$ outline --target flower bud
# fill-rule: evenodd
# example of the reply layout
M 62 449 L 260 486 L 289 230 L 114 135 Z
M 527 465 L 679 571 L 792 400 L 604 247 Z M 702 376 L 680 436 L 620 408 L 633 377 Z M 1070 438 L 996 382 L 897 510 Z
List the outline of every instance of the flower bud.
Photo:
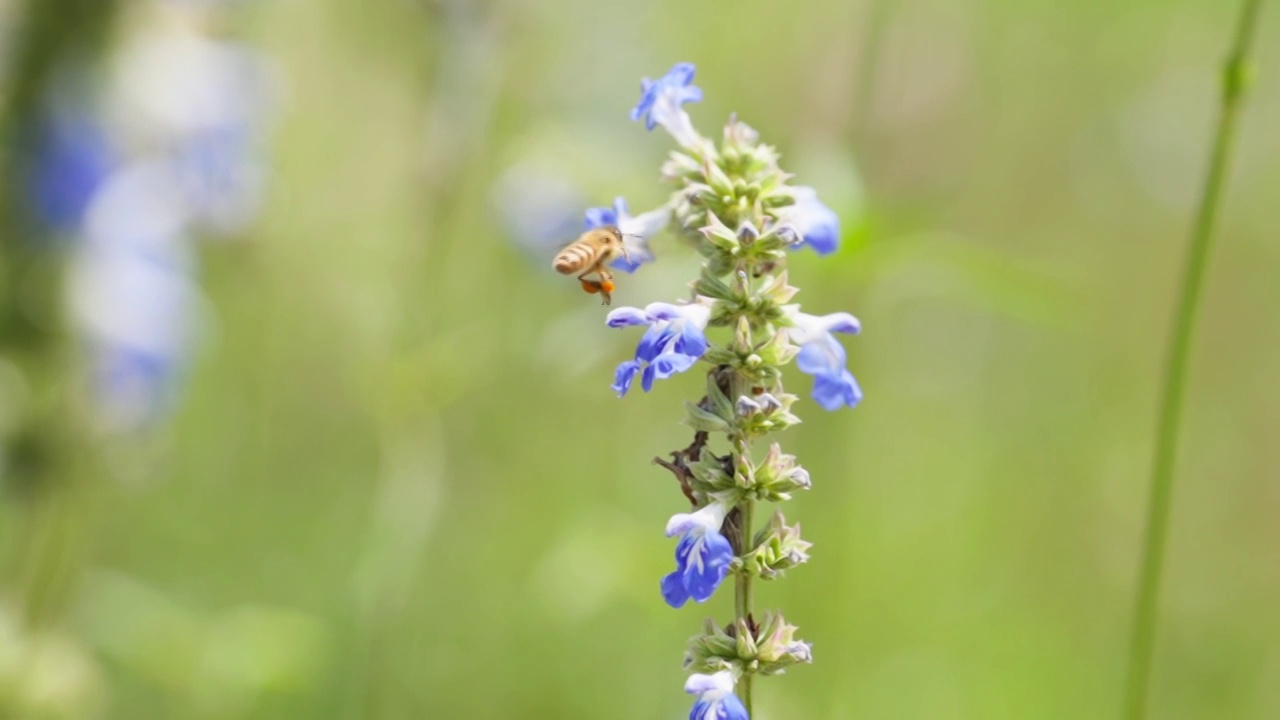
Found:
M 755 536 L 753 549 L 742 557 L 745 570 L 765 580 L 774 579 L 787 570 L 809 561 L 808 551 L 813 545 L 802 539 L 800 533 L 800 525 L 786 526 L 783 514 L 779 511 L 772 516 L 769 523 Z

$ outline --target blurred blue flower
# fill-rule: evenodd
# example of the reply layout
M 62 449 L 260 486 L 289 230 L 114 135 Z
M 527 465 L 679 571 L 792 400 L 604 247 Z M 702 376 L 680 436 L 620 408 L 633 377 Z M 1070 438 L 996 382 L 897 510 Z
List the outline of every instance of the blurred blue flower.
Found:
M 677 569 L 662 579 L 661 590 L 665 601 L 674 608 L 680 608 L 691 598 L 700 604 L 708 600 L 725 577 L 734 558 L 732 546 L 719 531 L 730 508 L 716 501 L 693 513 L 680 513 L 671 517 L 666 528 L 667 537 L 682 536 L 675 553 Z
M 581 232 L 581 208 L 584 202 L 578 187 L 554 168 L 541 165 L 532 161 L 524 161 L 506 168 L 492 187 L 489 196 L 491 206 L 501 219 L 509 237 L 541 267 L 547 259 Z
M 855 379 L 846 367 L 847 357 L 844 349 L 832 332 L 856 334 L 860 331 L 860 322 L 849 313 L 836 313 L 823 316 L 814 316 L 799 312 L 798 306 L 787 306 L 787 312 L 792 324 L 790 338 L 801 348 L 796 358 L 798 369 L 815 377 L 812 398 L 826 410 L 833 411 L 843 406 L 855 407 L 862 398 L 862 393 Z
M 196 326 L 193 314 L 200 293 L 192 277 L 196 257 L 185 229 L 185 215 L 181 208 L 181 193 L 167 164 L 158 162 L 128 164 L 110 175 L 89 204 L 67 281 L 71 313 L 90 351 L 94 394 L 102 422 L 116 430 L 137 430 L 162 417 L 172 404 Z
M 81 82 L 79 74 L 56 75 L 47 89 L 46 124 L 36 136 L 35 162 L 28 180 L 35 209 L 50 228 L 73 233 L 77 240 L 65 285 L 71 317 L 88 351 L 91 383 L 98 417 L 109 429 L 129 431 L 145 428 L 172 410 L 198 329 L 200 292 L 195 280 L 195 233 L 239 231 L 256 213 L 266 172 L 261 148 L 269 101 L 274 91 L 268 66 L 258 53 L 230 42 L 209 39 L 179 26 L 167 24 L 129 34 L 112 54 L 108 82 Z
M 742 703 L 733 693 L 735 681 L 732 671 L 724 670 L 711 675 L 699 674 L 691 675 L 685 685 L 685 692 L 698 696 L 689 716 L 689 720 L 749 720 L 748 713 Z
M 228 234 L 241 231 L 256 216 L 263 189 L 265 172 L 257 152 L 256 128 L 247 124 L 231 124 L 209 128 L 193 133 L 177 146 L 172 157 L 175 173 L 184 192 L 186 208 L 193 223 L 199 223 L 205 230 Z
M 29 188 L 33 206 L 40 221 L 58 232 L 73 233 L 78 230 L 90 201 L 115 164 L 114 154 L 103 128 L 88 116 L 55 110 L 37 132 L 33 166 L 30 171 Z
M 678 63 L 662 77 L 655 81 L 648 78 L 643 78 L 641 99 L 630 115 L 632 120 L 644 119 L 646 129 L 651 130 L 657 125 L 662 125 L 677 141 L 681 146 L 692 149 L 699 145 L 701 138 L 694 129 L 688 116 L 681 106 L 687 102 L 699 102 L 702 98 L 702 89 L 692 85 L 695 69 L 693 63 Z
M 93 360 L 91 389 L 100 413 L 100 421 L 107 426 L 119 430 L 137 429 L 154 423 L 171 410 L 182 365 L 175 357 L 152 353 L 140 349 L 103 343 L 91 345 L 90 350 Z
M 629 214 L 628 206 L 624 198 L 618 196 L 612 206 L 590 208 L 585 213 L 584 223 L 586 230 L 604 226 L 616 226 L 623 234 L 623 241 L 629 257 L 613 260 L 611 266 L 631 274 L 644 263 L 653 261 L 654 257 L 648 245 L 648 238 L 665 228 L 670 218 L 670 207 L 664 206 L 635 217 Z
M 620 364 L 615 371 L 615 381 L 611 388 L 621 397 L 628 392 L 637 373 L 642 373 L 642 387 L 648 393 L 656 379 L 664 379 L 691 368 L 707 350 L 707 342 L 704 332 L 710 316 L 710 308 L 702 303 L 679 305 L 655 302 L 643 308 L 623 307 L 611 311 L 606 318 L 607 325 L 614 328 L 635 325 L 649 325 L 639 343 L 634 359 Z
M 838 248 L 840 240 L 840 228 L 838 216 L 828 207 L 820 201 L 814 188 L 805 186 L 798 186 L 793 189 L 794 204 L 781 209 L 781 219 L 790 224 L 802 239 L 801 244 L 795 247 L 811 246 L 820 256 L 830 254 Z

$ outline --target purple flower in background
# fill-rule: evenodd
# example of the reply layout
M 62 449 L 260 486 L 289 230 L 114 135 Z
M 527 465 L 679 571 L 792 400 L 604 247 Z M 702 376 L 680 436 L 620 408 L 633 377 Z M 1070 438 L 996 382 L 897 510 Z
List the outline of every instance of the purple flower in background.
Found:
M 798 306 L 788 306 L 787 313 L 792 323 L 791 340 L 801 348 L 796 360 L 800 370 L 815 377 L 812 398 L 826 410 L 833 411 L 844 406 L 855 407 L 862 398 L 862 393 L 855 379 L 846 367 L 847 357 L 844 348 L 832 333 L 836 332 L 854 334 L 860 332 L 860 323 L 849 313 L 836 313 L 823 316 L 814 316 L 799 312 Z
M 701 674 L 692 674 L 685 684 L 685 692 L 698 696 L 689 716 L 689 720 L 750 720 L 746 709 L 738 698 L 733 694 L 735 681 L 732 671 L 724 670 L 711 675 Z
M 75 251 L 67 283 L 71 313 L 92 354 L 94 391 L 103 423 L 116 430 L 131 430 L 145 426 L 168 410 L 185 363 L 197 320 L 193 315 L 200 293 L 192 276 L 195 260 L 181 207 L 181 195 L 166 164 L 155 162 L 133 164 L 113 173 L 94 196 L 86 212 L 80 242 Z
M 648 305 L 642 310 L 634 307 L 622 307 L 609 312 L 606 321 L 609 327 L 621 327 L 633 325 L 649 325 L 638 345 L 634 359 L 622 363 L 616 368 L 613 389 L 621 397 L 628 392 L 637 373 L 642 374 L 642 387 L 647 392 L 652 388 L 653 382 L 687 370 L 707 351 L 707 341 L 704 332 L 710 317 L 710 307 L 701 303 L 678 305 L 656 302 Z
M 586 230 L 604 226 L 616 226 L 623 234 L 623 242 L 629 258 L 618 258 L 611 263 L 611 267 L 632 273 L 644 263 L 653 261 L 654 257 L 648 245 L 648 238 L 665 228 L 670 218 L 670 208 L 664 206 L 635 217 L 629 214 L 628 206 L 624 198 L 618 196 L 612 206 L 590 208 L 585 213 L 584 223 Z
M 640 101 L 631 112 L 631 120 L 643 120 L 647 129 L 651 130 L 657 125 L 661 125 L 685 148 L 696 149 L 703 141 L 694 128 L 688 115 L 681 106 L 687 102 L 699 102 L 702 98 L 702 90 L 691 84 L 696 70 L 692 63 L 679 63 L 658 80 L 642 79 L 642 92 Z
M 518 247 L 542 264 L 551 253 L 573 239 L 581 230 L 581 211 L 584 201 L 577 186 L 554 168 L 541 165 L 532 161 L 524 161 L 507 168 L 491 188 L 490 197 L 491 207 L 501 218 L 508 234 Z
M 36 148 L 28 188 L 37 217 L 54 231 L 72 233 L 78 230 L 91 199 L 113 167 L 115 160 L 109 141 L 101 126 L 88 116 L 54 109 L 37 133 Z
M 176 149 L 172 159 L 175 173 L 185 195 L 184 201 L 192 222 L 203 229 L 221 234 L 233 234 L 244 229 L 256 216 L 265 181 L 265 168 L 256 151 L 255 129 L 245 125 L 230 125 L 209 129 L 193 135 Z
M 675 609 L 682 606 L 691 598 L 700 604 L 709 599 L 726 575 L 734 556 L 730 542 L 719 532 L 729 508 L 719 502 L 714 502 L 693 513 L 682 513 L 672 516 L 666 527 L 667 537 L 682 536 L 675 553 L 677 569 L 662 579 L 661 587 L 664 600 Z
M 35 137 L 35 162 L 27 180 L 35 209 L 49 229 L 73 234 L 77 240 L 65 285 L 71 318 L 89 352 L 91 380 L 100 420 L 111 430 L 136 431 L 162 418 L 171 407 L 198 330 L 200 291 L 196 281 L 196 236 L 240 231 L 256 214 L 266 171 L 261 149 L 273 86 L 266 61 L 257 53 L 236 43 L 201 35 L 198 22 L 130 25 L 94 83 L 84 82 L 74 69 L 54 76 L 46 89 L 46 123 Z M 209 13 L 197 3 L 175 3 L 172 12 Z

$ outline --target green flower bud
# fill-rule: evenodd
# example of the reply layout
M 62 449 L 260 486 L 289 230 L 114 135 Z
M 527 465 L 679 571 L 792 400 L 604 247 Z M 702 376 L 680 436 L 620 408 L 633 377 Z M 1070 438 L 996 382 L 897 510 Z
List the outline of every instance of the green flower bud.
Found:
M 787 570 L 807 562 L 809 558 L 808 551 L 813 545 L 801 538 L 800 525 L 786 526 L 784 515 L 779 511 L 774 514 L 765 528 L 759 531 L 754 539 L 754 548 L 742 558 L 744 570 L 765 580 L 774 579 Z
M 740 249 L 737 234 L 721 221 L 719 217 L 713 212 L 707 212 L 707 218 L 708 224 L 700 230 L 709 243 L 719 249 L 736 256 Z
M 758 672 L 763 675 L 783 674 L 787 668 L 798 663 L 812 663 L 811 644 L 794 638 L 797 627 L 787 623 L 780 613 L 766 612 L 757 631 L 756 637 L 757 653 L 755 658 Z
M 735 647 L 737 654 L 740 659 L 749 661 L 755 659 L 758 652 L 756 640 L 749 628 L 745 619 L 739 618 L 734 622 Z
M 766 393 L 747 399 L 740 398 L 735 405 L 737 429 L 749 437 L 764 435 L 770 432 L 786 429 L 800 422 L 800 418 L 789 411 L 797 398 L 793 394 L 779 393 Z M 766 371 L 777 372 L 777 368 L 760 364 L 759 356 L 750 356 L 743 365 L 749 369 L 757 369 L 764 375 Z M 757 359 L 755 363 L 750 362 L 752 358 Z
M 783 270 L 776 275 L 769 278 L 760 289 L 760 294 L 768 298 L 779 305 L 783 305 L 790 301 L 799 289 L 789 285 L 787 271 Z
M 758 348 L 758 353 L 765 363 L 776 366 L 787 365 L 798 353 L 800 349 L 789 341 L 788 333 L 785 328 L 780 328 L 769 336 L 768 340 Z
M 703 633 L 690 639 L 684 658 L 684 666 L 687 671 L 711 673 L 736 666 L 740 663 L 735 638 L 709 618 L 704 624 Z
M 661 175 L 664 181 L 691 181 L 695 178 L 701 178 L 702 165 L 689 155 L 678 151 L 673 151 L 666 162 L 661 166 Z
M 730 202 L 734 195 L 734 182 L 719 164 L 707 161 L 703 163 L 702 170 L 706 183 L 712 187 L 720 197 L 727 198 L 724 202 Z
M 793 491 L 801 489 L 809 489 L 811 482 L 808 472 L 802 467 L 796 465 L 794 456 L 782 453 L 778 444 L 773 442 L 764 458 L 755 466 L 756 491 L 759 498 L 773 502 L 789 500 Z M 793 402 L 795 396 L 789 396 Z

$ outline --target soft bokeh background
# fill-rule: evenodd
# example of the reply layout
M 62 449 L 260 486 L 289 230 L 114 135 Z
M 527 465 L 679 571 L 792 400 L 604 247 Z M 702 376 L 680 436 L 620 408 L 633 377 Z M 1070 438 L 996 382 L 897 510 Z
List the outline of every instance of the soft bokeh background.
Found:
M 10 442 L 0 523 L 0 701 L 15 718 L 672 718 L 687 714 L 680 653 L 705 616 L 729 617 L 730 592 L 677 613 L 661 603 L 656 584 L 672 560 L 662 526 L 684 503 L 670 476 L 649 461 L 688 442 L 679 407 L 701 384 L 692 373 L 621 401 L 608 390 L 613 364 L 628 356 L 635 337 L 603 327 L 603 308 L 549 268 L 546 241 L 582 208 L 625 195 L 641 211 L 664 200 L 656 174 L 670 141 L 626 120 L 641 78 L 692 60 L 707 98 L 690 112 L 706 134 L 737 111 L 843 216 L 845 243 L 836 257 L 794 256 L 792 276 L 808 309 L 855 312 L 865 331 L 846 345 L 867 398 L 857 409 L 827 415 L 807 401 L 785 443 L 811 470 L 815 487 L 788 508 L 815 544 L 812 563 L 758 590 L 758 605 L 783 608 L 814 646 L 815 664 L 757 684 L 759 718 L 1106 718 L 1118 713 L 1161 361 L 1176 278 L 1206 159 L 1220 66 L 1237 11 L 1236 2 L 952 0 L 605 4 L 574 0 L 527 2 L 169 2 L 119 1 L 99 47 L 86 40 L 84 1 L 40 26 L 51 48 L 110 56 L 167 11 L 201 13 L 191 26 L 259 53 L 272 79 L 261 152 L 267 178 L 253 219 L 183 252 L 195 294 L 183 327 L 197 328 L 166 408 L 142 427 L 98 429 L 77 401 L 43 433 L 58 471 L 24 471 L 20 411 L 5 415 Z M 1280 325 L 1280 13 L 1269 12 L 1258 40 L 1258 65 L 1204 307 L 1183 438 L 1153 685 L 1156 719 L 1280 717 L 1280 444 Z M 39 234 L 9 212 L 5 249 L 38 257 L 22 274 L 21 309 L 46 335 L 9 341 L 0 364 L 9 403 L 32 396 L 24 367 L 56 394 L 82 386 L 84 345 L 35 297 L 68 252 L 13 249 Z M 698 259 L 660 238 L 660 262 L 620 281 L 615 305 L 678 298 Z M 6 49 L 21 48 L 35 2 L 5 4 Z M 39 540 L 65 590 L 41 592 Z M 25 65 L 7 53 L 8 87 Z

